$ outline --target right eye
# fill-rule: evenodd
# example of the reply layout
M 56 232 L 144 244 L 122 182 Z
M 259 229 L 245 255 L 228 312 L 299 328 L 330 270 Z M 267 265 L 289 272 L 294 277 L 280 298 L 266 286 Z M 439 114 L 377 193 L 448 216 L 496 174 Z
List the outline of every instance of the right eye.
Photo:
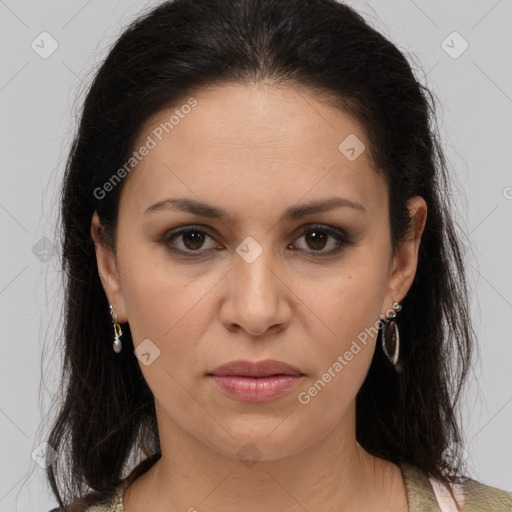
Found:
M 203 246 L 207 238 L 214 239 L 211 235 L 203 229 L 198 226 L 187 226 L 168 233 L 163 236 L 161 241 L 169 250 L 186 255 L 196 255 L 193 253 L 201 254 L 215 250 L 213 247 L 208 250 L 200 250 Z

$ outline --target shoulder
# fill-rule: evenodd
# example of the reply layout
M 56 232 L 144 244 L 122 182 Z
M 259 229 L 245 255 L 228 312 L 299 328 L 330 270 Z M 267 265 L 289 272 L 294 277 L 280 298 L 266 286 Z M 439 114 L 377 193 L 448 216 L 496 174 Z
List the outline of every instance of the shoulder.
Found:
M 85 507 L 81 507 L 77 508 L 77 507 L 72 505 L 70 509 L 69 507 L 70 512 L 78 511 L 83 512 L 110 512 L 117 511 L 122 512 L 122 509 L 118 509 L 112 508 L 112 504 L 106 503 L 107 504 L 92 505 Z M 60 508 L 54 508 L 48 512 L 64 512 L 64 509 Z
M 512 493 L 483 483 L 467 477 L 459 483 L 450 485 L 453 495 L 453 497 L 449 491 L 448 485 L 443 484 L 434 479 L 429 479 L 430 483 L 440 507 L 442 511 L 446 511 L 457 510 L 455 501 L 462 512 L 512 512 Z
M 508 512 L 512 511 L 512 493 L 483 483 L 472 479 L 467 479 L 462 485 L 464 493 L 465 502 L 462 510 L 470 512 L 491 511 L 495 512 Z
M 69 512 L 123 512 L 123 508 L 115 508 L 113 502 L 110 502 L 85 506 L 81 505 L 77 506 L 78 505 L 73 504 L 68 508 Z M 66 512 L 61 508 L 54 508 L 48 512 Z
M 424 512 L 450 512 L 454 511 L 469 512 L 512 512 L 512 493 L 507 491 L 490 486 L 470 478 L 465 478 L 461 482 L 452 484 L 450 486 L 428 476 L 418 468 L 407 464 L 401 464 L 405 480 L 410 511 L 420 510 Z
M 93 492 L 83 497 L 78 499 L 69 505 L 66 512 L 123 512 L 123 502 L 122 500 L 127 481 L 123 481 L 115 490 L 107 495 L 107 496 Z M 50 512 L 64 512 L 64 509 L 56 508 L 49 511 Z
M 123 508 L 115 504 L 113 500 L 106 503 L 97 504 L 91 505 L 85 507 L 81 506 L 79 507 L 71 505 L 69 509 L 70 512 L 123 512 Z M 48 512 L 64 512 L 64 509 L 59 508 L 54 508 Z

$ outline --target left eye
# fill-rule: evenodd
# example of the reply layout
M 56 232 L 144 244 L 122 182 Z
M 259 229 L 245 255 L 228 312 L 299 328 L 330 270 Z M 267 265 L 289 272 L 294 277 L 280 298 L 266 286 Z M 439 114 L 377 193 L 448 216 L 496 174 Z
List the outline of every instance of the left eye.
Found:
M 343 246 L 352 244 L 345 232 L 340 230 L 331 228 L 326 226 L 315 225 L 307 228 L 308 229 L 303 230 L 300 238 L 305 237 L 305 241 L 312 250 L 311 253 L 322 251 L 319 255 L 329 255 L 338 252 Z M 334 243 L 331 243 L 331 250 L 323 251 L 329 244 L 328 243 L 329 238 L 334 240 Z
M 329 255 L 338 252 L 344 245 L 351 245 L 351 242 L 347 235 L 344 231 L 326 226 L 318 225 L 314 225 L 302 230 L 299 239 L 304 237 L 306 243 L 310 249 L 303 249 L 316 257 L 316 253 L 321 253 L 318 255 Z M 215 240 L 209 233 L 199 227 L 189 226 L 165 235 L 162 240 L 168 249 L 181 254 L 190 255 L 194 253 L 209 252 L 213 252 L 217 246 L 213 245 L 208 249 L 200 251 L 208 238 Z M 323 250 L 329 246 L 328 240 L 331 239 L 331 250 Z M 182 243 L 175 243 L 179 239 Z

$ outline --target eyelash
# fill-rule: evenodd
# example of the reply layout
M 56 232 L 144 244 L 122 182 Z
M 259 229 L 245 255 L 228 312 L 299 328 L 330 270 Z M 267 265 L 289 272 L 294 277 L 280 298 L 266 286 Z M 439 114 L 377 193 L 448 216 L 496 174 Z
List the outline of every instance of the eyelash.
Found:
M 338 243 L 337 247 L 328 251 L 324 251 L 320 250 L 316 251 L 306 251 L 309 255 L 320 258 L 325 257 L 332 256 L 340 252 L 344 247 L 354 245 L 349 236 L 344 231 L 320 224 L 312 224 L 302 230 L 298 238 L 302 237 L 306 234 L 316 231 L 320 231 L 335 239 Z M 201 254 L 214 252 L 216 249 L 206 251 L 196 250 L 182 250 L 171 246 L 172 241 L 182 235 L 190 233 L 199 233 L 204 234 L 214 239 L 210 233 L 200 226 L 190 225 L 165 234 L 160 241 L 170 251 L 186 257 L 191 257 L 195 258 L 200 256 Z

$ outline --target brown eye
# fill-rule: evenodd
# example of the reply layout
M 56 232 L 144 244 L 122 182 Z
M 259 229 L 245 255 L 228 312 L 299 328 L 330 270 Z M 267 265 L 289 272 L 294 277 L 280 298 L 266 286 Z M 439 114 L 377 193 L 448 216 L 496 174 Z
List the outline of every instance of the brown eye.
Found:
M 344 246 L 352 245 L 352 242 L 347 233 L 342 230 L 321 225 L 313 225 L 302 231 L 301 238 L 304 238 L 306 248 L 298 248 L 301 250 L 314 256 L 327 256 L 335 254 L 344 248 Z M 330 250 L 323 250 L 330 247 Z
M 306 235 L 306 242 L 311 249 L 315 250 L 320 250 L 324 248 L 328 240 L 329 236 L 321 231 L 315 230 L 313 231 L 309 231 Z
M 161 240 L 169 250 L 179 253 L 193 255 L 212 251 L 217 245 L 213 244 L 205 249 L 204 246 L 207 243 L 208 239 L 214 240 L 211 235 L 199 227 L 189 226 L 170 233 L 164 236 Z
M 205 235 L 203 232 L 195 231 L 188 231 L 188 232 L 181 234 L 183 242 L 187 249 L 196 250 L 201 248 L 203 244 L 205 239 Z

